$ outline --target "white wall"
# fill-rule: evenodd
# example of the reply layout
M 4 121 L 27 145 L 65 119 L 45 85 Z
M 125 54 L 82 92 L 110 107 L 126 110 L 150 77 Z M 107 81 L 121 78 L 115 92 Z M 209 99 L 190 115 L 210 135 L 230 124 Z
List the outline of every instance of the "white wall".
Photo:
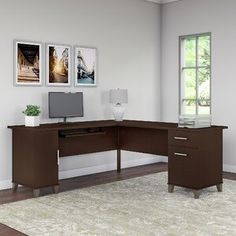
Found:
M 236 19 L 236 0 L 184 0 L 168 4 L 162 6 L 162 25 L 161 30 L 162 40 L 162 60 L 161 64 L 162 72 L 161 78 L 162 104 L 161 112 L 163 121 L 178 121 L 178 36 L 183 35 L 207 32 L 212 32 L 212 115 L 214 124 L 226 125 L 230 128 L 224 132 L 224 169 L 230 171 L 236 172 L 236 157 L 235 159 L 236 147 L 235 143 L 236 137 L 236 125 L 235 98 L 236 80 L 235 75 L 236 61 L 235 57 L 236 53 L 236 29 L 235 25 Z
M 0 101 L 1 106 L 0 113 L 0 188 L 8 187 L 11 179 L 11 144 L 11 131 L 7 129 L 7 125 L 23 124 L 24 118 L 21 112 L 27 103 L 39 104 L 43 109 L 41 123 L 52 122 L 48 119 L 47 96 L 48 91 L 84 91 L 84 102 L 85 116 L 82 120 L 107 119 L 112 118 L 108 101 L 108 91 L 112 88 L 127 88 L 129 92 L 129 101 L 126 112 L 126 118 L 133 119 L 158 120 L 160 115 L 160 5 L 139 0 L 101 0 L 97 1 L 91 0 L 42 0 L 38 1 L 26 0 L 17 1 L 13 0 L 0 0 L 0 28 L 1 32 L 0 47 L 1 54 L 0 59 L 1 76 Z M 94 88 L 49 88 L 45 86 L 41 87 L 13 87 L 13 43 L 14 39 L 45 42 L 62 43 L 73 45 L 95 46 L 98 50 L 98 86 Z M 111 169 L 115 169 L 115 152 L 102 153 L 63 158 L 60 165 L 61 177 L 68 177 L 73 175 L 84 174 Z M 142 164 L 159 160 L 158 158 L 150 155 L 137 154 L 125 152 L 123 156 L 126 161 L 125 166 L 131 166 L 135 164 Z

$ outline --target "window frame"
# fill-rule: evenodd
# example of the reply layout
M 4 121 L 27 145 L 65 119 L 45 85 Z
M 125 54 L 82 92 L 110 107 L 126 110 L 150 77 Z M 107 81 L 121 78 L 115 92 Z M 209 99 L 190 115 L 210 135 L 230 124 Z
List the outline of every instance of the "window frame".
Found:
M 209 70 L 209 88 L 210 86 L 209 93 L 209 98 L 210 102 L 209 113 L 207 116 L 211 116 L 212 112 L 212 33 L 210 32 L 204 32 L 206 33 L 201 33 L 185 35 L 179 36 L 179 115 L 185 115 L 187 116 L 192 114 L 183 114 L 182 111 L 182 106 L 183 108 L 182 102 L 184 98 L 181 97 L 182 93 L 181 94 L 182 89 L 183 73 L 184 69 L 194 69 L 195 71 L 196 79 L 196 100 L 195 98 L 196 104 L 195 113 L 192 115 L 199 116 L 199 112 L 198 103 L 199 100 L 198 93 L 199 88 L 198 85 L 199 78 L 198 73 L 199 75 L 198 70 L 202 68 L 208 68 Z M 183 41 L 188 38 L 195 38 L 196 40 L 196 54 L 195 56 L 196 62 L 195 66 L 183 66 L 184 64 L 183 49 Z M 209 36 L 210 40 L 209 45 L 210 55 L 209 62 L 209 66 L 199 66 L 198 61 L 199 63 L 199 60 L 198 55 L 199 57 L 198 48 L 198 41 L 201 36 Z

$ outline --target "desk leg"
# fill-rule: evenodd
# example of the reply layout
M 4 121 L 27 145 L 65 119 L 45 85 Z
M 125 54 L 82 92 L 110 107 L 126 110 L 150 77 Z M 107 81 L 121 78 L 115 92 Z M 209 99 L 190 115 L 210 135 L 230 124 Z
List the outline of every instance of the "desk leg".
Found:
M 39 197 L 40 195 L 40 189 L 33 189 L 33 193 L 34 197 Z
M 200 191 L 198 190 L 193 190 L 194 197 L 195 199 L 199 199 L 200 193 Z
M 121 151 L 119 148 L 117 151 L 117 172 L 121 172 Z
M 53 189 L 53 193 L 56 194 L 59 192 L 59 185 L 56 185 L 52 187 Z
M 169 184 L 168 187 L 168 191 L 169 193 L 173 193 L 174 189 L 174 185 Z
M 14 192 L 16 192 L 18 188 L 18 184 L 17 183 L 13 183 L 12 186 L 13 193 Z
M 218 192 L 222 192 L 223 188 L 222 189 L 222 184 L 218 184 L 216 185 L 217 189 Z

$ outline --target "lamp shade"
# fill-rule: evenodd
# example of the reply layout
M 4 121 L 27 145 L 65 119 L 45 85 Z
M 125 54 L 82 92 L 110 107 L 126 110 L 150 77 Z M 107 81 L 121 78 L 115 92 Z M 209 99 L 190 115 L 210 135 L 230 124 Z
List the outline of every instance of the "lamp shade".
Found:
M 114 89 L 110 90 L 110 103 L 115 104 L 119 104 L 128 103 L 128 90 L 126 89 Z

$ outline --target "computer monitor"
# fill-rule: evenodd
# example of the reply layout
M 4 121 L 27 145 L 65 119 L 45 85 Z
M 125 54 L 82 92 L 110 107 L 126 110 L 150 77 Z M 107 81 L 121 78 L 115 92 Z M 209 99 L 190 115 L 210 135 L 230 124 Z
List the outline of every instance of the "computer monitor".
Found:
M 66 122 L 66 118 L 71 117 L 83 117 L 83 93 L 81 92 L 70 93 L 62 92 L 49 92 L 48 96 L 49 106 L 49 118 L 63 118 L 65 123 Z

